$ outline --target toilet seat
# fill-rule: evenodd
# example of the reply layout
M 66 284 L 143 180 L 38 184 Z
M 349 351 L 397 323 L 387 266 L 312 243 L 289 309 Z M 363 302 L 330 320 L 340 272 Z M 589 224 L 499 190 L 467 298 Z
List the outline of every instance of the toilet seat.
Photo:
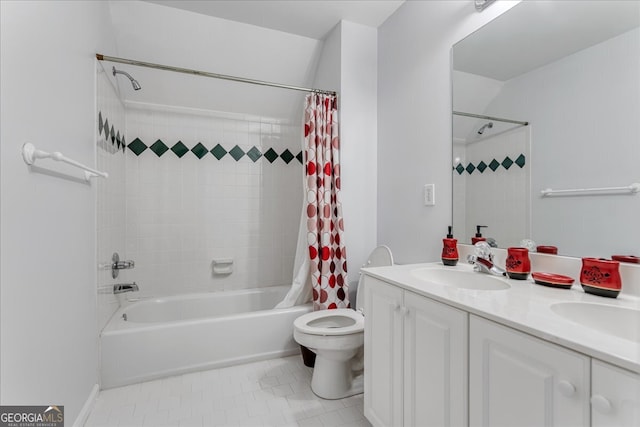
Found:
M 356 334 L 364 331 L 364 315 L 351 309 L 333 309 L 331 310 L 325 310 L 317 311 L 300 316 L 294 322 L 294 328 L 300 332 L 311 335 L 326 336 L 332 336 Z

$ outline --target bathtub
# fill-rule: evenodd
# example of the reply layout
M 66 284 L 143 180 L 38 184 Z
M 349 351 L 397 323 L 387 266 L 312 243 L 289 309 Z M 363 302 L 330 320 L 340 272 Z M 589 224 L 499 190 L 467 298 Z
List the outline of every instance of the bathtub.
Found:
M 296 318 L 313 310 L 311 304 L 284 309 L 272 309 L 288 292 L 289 286 L 275 286 L 264 288 L 184 295 L 148 299 L 128 304 L 117 310 L 100 335 L 101 359 L 101 387 L 105 389 L 168 376 L 294 354 L 300 350 L 293 338 L 293 323 Z

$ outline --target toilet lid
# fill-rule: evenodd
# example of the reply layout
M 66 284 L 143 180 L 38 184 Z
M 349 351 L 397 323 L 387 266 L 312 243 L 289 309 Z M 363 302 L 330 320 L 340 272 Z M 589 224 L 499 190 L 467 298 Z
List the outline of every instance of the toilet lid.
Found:
M 388 247 L 384 245 L 380 245 L 373 250 L 369 256 L 367 262 L 362 268 L 374 267 L 389 266 L 393 265 L 393 257 L 391 251 Z
M 346 335 L 362 332 L 364 329 L 364 315 L 351 309 L 332 309 L 330 310 L 321 310 L 306 314 L 297 318 L 294 322 L 294 328 L 300 332 L 311 335 L 331 336 Z
M 367 262 L 361 268 L 378 267 L 389 266 L 393 265 L 393 257 L 390 248 L 384 245 L 380 245 L 373 250 L 369 256 Z M 361 272 L 358 283 L 358 291 L 356 295 L 355 307 L 357 310 L 363 308 L 364 304 L 364 295 L 363 276 Z

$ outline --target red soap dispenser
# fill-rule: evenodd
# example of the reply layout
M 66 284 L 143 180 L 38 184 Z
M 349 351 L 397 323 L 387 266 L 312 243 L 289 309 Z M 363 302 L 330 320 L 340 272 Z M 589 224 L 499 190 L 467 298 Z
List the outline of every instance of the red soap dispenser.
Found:
M 448 226 L 448 235 L 443 240 L 442 261 L 445 266 L 454 266 L 457 264 L 459 257 L 457 249 L 457 239 L 453 238 L 452 230 L 452 226 Z
M 477 231 L 475 235 L 476 236 L 471 238 L 473 246 L 474 245 L 478 242 L 482 241 L 486 241 L 486 238 L 482 236 L 481 232 L 481 228 L 486 228 L 489 226 L 483 225 L 477 225 L 476 227 Z

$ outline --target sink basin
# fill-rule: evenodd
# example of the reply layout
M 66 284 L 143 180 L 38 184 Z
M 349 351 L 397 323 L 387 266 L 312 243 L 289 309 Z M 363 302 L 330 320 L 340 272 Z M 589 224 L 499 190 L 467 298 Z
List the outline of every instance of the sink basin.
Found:
M 640 342 L 640 310 L 615 306 L 593 303 L 571 302 L 560 303 L 552 304 L 550 308 L 556 314 L 566 319 L 598 331 L 621 338 L 635 342 Z
M 478 290 L 505 290 L 510 288 L 509 284 L 499 278 L 481 273 L 468 271 L 452 270 L 433 268 L 419 268 L 411 271 L 411 274 L 418 279 L 441 285 L 450 286 L 463 289 Z

